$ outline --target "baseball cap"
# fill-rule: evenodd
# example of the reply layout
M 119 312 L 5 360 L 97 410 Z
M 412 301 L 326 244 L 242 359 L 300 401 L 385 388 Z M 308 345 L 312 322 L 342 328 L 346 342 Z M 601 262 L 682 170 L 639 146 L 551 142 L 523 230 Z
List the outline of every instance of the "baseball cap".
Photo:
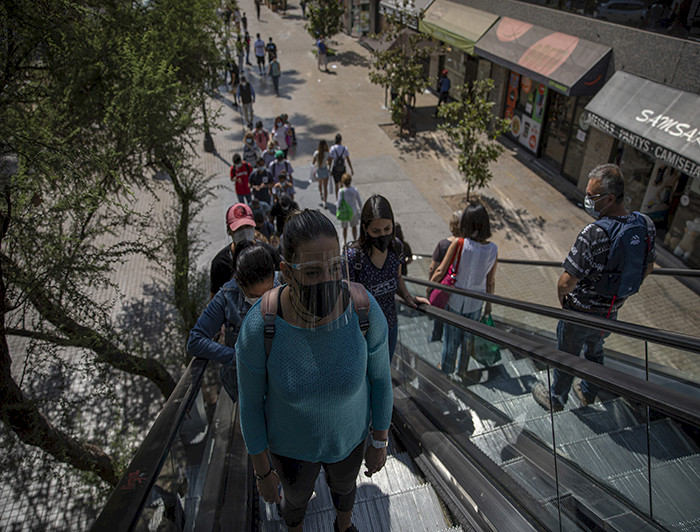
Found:
M 255 227 L 255 223 L 252 211 L 250 207 L 242 203 L 238 203 L 229 207 L 226 216 L 226 223 L 231 232 L 234 232 L 245 225 Z

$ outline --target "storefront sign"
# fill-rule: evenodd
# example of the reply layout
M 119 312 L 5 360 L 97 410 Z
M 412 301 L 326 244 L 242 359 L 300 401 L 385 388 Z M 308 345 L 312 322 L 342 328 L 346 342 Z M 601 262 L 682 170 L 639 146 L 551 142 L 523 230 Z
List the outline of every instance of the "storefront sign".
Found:
M 700 178 L 700 165 L 693 161 L 663 146 L 630 131 L 614 123 L 586 110 L 584 120 L 589 124 L 614 137 L 630 145 L 636 149 L 653 157 L 693 177 Z

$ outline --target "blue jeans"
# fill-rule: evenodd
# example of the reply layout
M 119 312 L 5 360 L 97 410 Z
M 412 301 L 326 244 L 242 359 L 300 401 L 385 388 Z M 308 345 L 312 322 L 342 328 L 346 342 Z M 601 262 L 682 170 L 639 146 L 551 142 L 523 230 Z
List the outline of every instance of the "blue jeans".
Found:
M 272 78 L 274 89 L 276 94 L 279 95 L 279 82 L 280 76 L 272 76 Z
M 388 342 L 390 361 L 391 363 L 396 348 L 398 336 L 398 325 L 395 326 L 388 329 Z
M 252 201 L 252 194 L 237 194 L 238 199 L 239 203 L 245 203 L 248 205 L 250 205 Z
M 605 339 L 611 333 L 564 321 L 560 321 L 557 326 L 557 349 L 578 357 L 581 351 L 586 359 L 603 365 L 604 357 L 603 343 Z M 563 406 L 568 399 L 568 394 L 574 377 L 555 368 L 553 372 L 553 377 L 551 393 L 552 398 L 558 400 Z M 599 391 L 599 387 L 582 379 L 581 389 L 585 397 L 593 399 Z M 609 314 L 605 313 L 598 314 L 594 313 L 585 314 L 598 317 L 606 317 L 610 319 L 616 319 L 617 311 Z M 564 307 L 570 310 L 576 310 L 569 307 Z
M 470 345 L 473 340 L 473 335 L 445 322 L 444 329 L 441 370 L 450 375 L 455 371 L 455 367 L 458 351 L 461 347 L 461 356 L 459 366 L 461 370 L 466 371 L 467 369 L 471 350 Z M 481 308 L 473 312 L 461 313 L 460 315 L 473 320 L 479 320 L 481 315 Z

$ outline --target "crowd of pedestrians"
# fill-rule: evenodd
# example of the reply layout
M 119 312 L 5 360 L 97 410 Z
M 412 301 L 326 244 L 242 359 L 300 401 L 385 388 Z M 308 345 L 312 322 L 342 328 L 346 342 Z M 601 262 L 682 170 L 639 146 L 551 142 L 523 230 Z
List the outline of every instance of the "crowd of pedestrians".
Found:
M 231 241 L 211 262 L 211 300 L 189 337 L 189 353 L 221 362 L 221 381 L 232 399 L 239 402 L 242 433 L 252 461 L 259 493 L 268 502 L 276 502 L 289 530 L 300 530 L 319 470 L 324 468 L 337 514 L 334 530 L 355 531 L 350 519 L 356 492 L 355 480 L 364 458 L 368 477 L 384 467 L 392 406 L 390 364 L 397 345 L 398 329 L 396 294 L 411 308 L 438 302 L 429 289 L 430 300 L 409 293 L 403 277 L 411 255 L 387 197 L 373 195 L 365 202 L 353 183 L 354 168 L 340 132 L 331 147 L 325 139 L 318 139 L 311 161 L 310 181 L 318 184 L 319 209 L 302 208 L 295 200 L 294 151 L 297 135 L 286 114 L 274 115 L 269 132 L 253 113 L 256 95 L 248 76 L 250 40 L 246 15 L 233 12 L 231 18 L 244 29 L 234 43 L 238 60 L 227 58 L 233 104 L 240 106 L 245 131 L 233 153 L 230 174 L 237 200 L 227 211 L 225 223 Z M 623 210 L 624 182 L 616 165 L 604 165 L 591 172 L 586 198 L 587 211 L 598 220 L 582 230 L 567 259 L 557 289 L 562 308 L 613 319 L 625 299 L 637 291 L 655 261 L 653 225 L 642 215 Z M 495 294 L 498 247 L 491 239 L 491 225 L 487 209 L 478 201 L 451 215 L 450 235 L 436 244 L 429 270 L 429 280 L 483 293 Z M 436 321 L 428 342 L 442 341 L 440 369 L 451 377 L 466 378 L 475 338 L 458 327 Z M 562 321 L 557 328 L 558 349 L 602 363 L 605 333 Z M 257 33 L 253 46 L 259 77 L 270 77 L 279 96 L 280 71 L 277 44 Z M 535 401 L 549 410 L 561 410 L 572 387 L 572 377 L 555 369 L 551 391 L 539 382 L 532 391 Z M 491 313 L 491 303 L 453 293 L 442 302 L 446 310 L 474 321 Z M 574 392 L 583 406 L 595 402 L 597 389 L 586 381 L 573 382 Z M 619 235 L 629 234 L 645 244 L 631 249 Z M 325 42 L 317 40 L 319 68 L 325 65 Z M 329 211 L 334 208 L 342 230 L 342 245 Z M 332 176 L 335 205 L 329 202 L 328 182 Z M 449 90 L 449 80 L 442 74 L 441 95 Z

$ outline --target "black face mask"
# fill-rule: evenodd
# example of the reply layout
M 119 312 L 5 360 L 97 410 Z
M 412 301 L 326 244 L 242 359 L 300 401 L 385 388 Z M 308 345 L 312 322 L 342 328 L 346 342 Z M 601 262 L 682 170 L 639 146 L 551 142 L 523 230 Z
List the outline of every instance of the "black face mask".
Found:
M 300 284 L 295 278 L 295 283 L 297 287 L 301 303 L 307 311 L 319 318 L 323 318 L 329 315 L 336 306 L 338 298 L 342 292 L 342 281 L 336 280 L 326 281 L 311 285 Z
M 381 252 L 383 252 L 387 249 L 393 238 L 392 235 L 386 235 L 379 237 L 372 237 L 368 236 L 367 238 L 370 244 Z

